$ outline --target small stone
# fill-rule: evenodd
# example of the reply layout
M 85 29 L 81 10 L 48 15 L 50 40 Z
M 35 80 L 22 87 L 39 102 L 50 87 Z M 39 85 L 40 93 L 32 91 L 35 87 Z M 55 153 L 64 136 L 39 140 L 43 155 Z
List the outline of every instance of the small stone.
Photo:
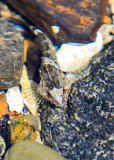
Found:
M 8 114 L 9 113 L 8 108 L 8 103 L 7 105 L 6 100 L 5 93 L 1 93 L 3 94 L 0 94 L 0 118 L 4 115 Z
M 65 160 L 60 154 L 48 147 L 44 145 L 40 144 L 37 142 L 32 141 L 28 140 L 24 141 L 22 141 L 17 143 L 12 146 L 10 150 L 6 153 L 5 158 L 4 160 L 12 160 L 14 159 L 19 160 L 21 159 L 26 160 L 30 159 L 35 160 Z
M 17 142 L 27 139 L 34 140 L 37 138 L 37 134 L 35 129 L 33 125 L 32 125 L 27 122 L 26 121 L 24 118 L 24 116 L 20 116 L 16 117 L 12 119 L 10 128 L 11 134 L 11 142 L 13 145 L 16 141 Z
M 16 87 L 9 88 L 6 93 L 6 99 L 7 103 L 9 106 L 9 110 L 11 111 L 15 111 L 19 113 L 23 113 L 23 110 L 22 112 L 24 105 L 24 103 L 22 95 L 18 86 L 14 86 Z

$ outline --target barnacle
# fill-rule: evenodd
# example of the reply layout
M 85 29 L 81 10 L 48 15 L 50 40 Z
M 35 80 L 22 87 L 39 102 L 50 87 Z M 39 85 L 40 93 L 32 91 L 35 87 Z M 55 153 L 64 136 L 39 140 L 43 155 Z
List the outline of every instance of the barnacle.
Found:
M 104 45 L 112 41 L 113 39 L 113 35 L 109 34 L 111 33 L 114 34 L 114 25 L 112 24 L 103 24 L 97 32 L 96 38 L 94 42 L 89 43 L 85 44 L 75 43 L 66 43 L 62 44 L 60 48 L 57 50 L 56 54 L 57 58 L 57 62 L 61 70 L 65 72 L 70 72 L 72 73 L 79 72 L 85 69 L 89 63 L 90 60 L 101 51 Z
M 33 115 L 35 115 L 37 112 L 38 107 L 39 109 L 39 105 L 40 101 L 38 97 L 39 97 L 39 95 L 37 91 L 36 92 L 37 88 L 37 85 L 31 80 L 29 80 L 27 73 L 26 67 L 24 64 L 22 74 L 20 82 L 22 89 L 22 93 L 23 99 L 25 104 Z
M 100 51 L 103 47 L 103 37 L 101 33 L 99 32 L 97 32 L 97 34 L 95 42 L 93 42 L 86 44 L 70 43 L 62 44 L 62 46 L 57 50 L 56 54 L 57 58 L 57 62 L 61 70 L 65 72 L 77 72 L 82 70 L 85 69 L 85 68 L 88 64 L 90 59 L 98 53 L 100 52 Z

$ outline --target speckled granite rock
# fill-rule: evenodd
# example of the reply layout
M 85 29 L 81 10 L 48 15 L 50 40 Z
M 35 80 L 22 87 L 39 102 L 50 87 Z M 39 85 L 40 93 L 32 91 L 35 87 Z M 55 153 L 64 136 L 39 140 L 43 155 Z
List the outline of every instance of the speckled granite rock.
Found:
M 10 130 L 8 122 L 9 121 L 9 117 L 10 116 L 7 115 L 3 116 L 0 120 L 0 136 L 2 136 L 3 137 L 6 144 L 6 146 L 8 149 L 11 145 L 10 136 Z
M 112 144 L 113 136 L 112 134 L 114 129 L 113 114 L 113 108 L 114 104 L 113 97 L 113 81 L 114 83 L 113 74 L 113 64 L 114 42 L 106 47 L 95 61 L 91 62 L 90 66 L 90 75 L 87 77 L 72 84 L 71 94 L 69 96 L 68 107 L 66 111 L 62 108 L 58 108 L 51 104 L 46 104 L 42 105 L 41 119 L 42 125 L 42 132 L 41 134 L 45 144 L 52 147 L 59 152 L 61 152 L 64 157 L 69 160 L 86 160 L 97 159 L 104 160 L 113 159 L 113 148 Z

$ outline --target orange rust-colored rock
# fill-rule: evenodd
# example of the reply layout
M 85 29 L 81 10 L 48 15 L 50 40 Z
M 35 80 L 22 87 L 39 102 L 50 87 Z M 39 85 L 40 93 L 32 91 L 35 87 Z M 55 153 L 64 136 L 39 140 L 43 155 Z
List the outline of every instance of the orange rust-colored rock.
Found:
M 12 145 L 13 143 L 21 141 L 27 139 L 31 140 L 35 140 L 37 138 L 37 134 L 35 129 L 34 126 L 30 125 L 26 122 L 25 122 L 23 117 L 22 116 L 18 116 L 18 117 L 13 118 L 11 122 L 10 128 L 11 136 L 11 141 Z
M 7 102 L 6 104 L 6 100 L 5 93 L 2 94 L 0 94 L 0 118 L 5 115 L 8 114 L 9 114 Z
M 98 27 L 102 24 L 103 20 L 103 18 L 106 14 L 106 10 L 105 9 L 107 1 L 108 0 L 75 0 L 77 1 L 71 0 L 30 0 L 20 0 L 16 0 L 12 2 L 12 0 L 4 0 L 12 6 L 20 13 L 30 20 L 32 22 L 39 28 L 47 33 L 50 38 L 57 43 L 70 42 L 68 41 L 75 42 L 89 42 L 94 40 Z M 60 27 L 60 29 L 58 33 L 54 33 L 52 29 L 53 24 Z
M 16 112 L 11 111 L 13 112 L 11 112 L 9 111 L 7 101 L 6 103 L 6 98 L 5 93 L 1 93 L 3 94 L 0 94 L 0 118 L 5 115 L 8 114 L 9 116 L 13 116 L 14 117 L 18 115 L 18 113 Z
M 103 23 L 110 24 L 112 23 L 112 19 L 108 16 L 104 16 Z

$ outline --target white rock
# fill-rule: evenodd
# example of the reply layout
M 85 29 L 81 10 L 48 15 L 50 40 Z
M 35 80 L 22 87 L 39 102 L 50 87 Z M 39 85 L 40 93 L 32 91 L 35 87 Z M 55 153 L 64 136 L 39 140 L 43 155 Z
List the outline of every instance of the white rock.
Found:
M 14 86 L 16 87 L 9 88 L 6 94 L 6 102 L 7 102 L 9 106 L 9 110 L 12 111 L 17 111 L 18 113 L 22 113 L 23 107 L 24 107 L 24 103 L 23 100 L 22 95 L 18 86 Z

